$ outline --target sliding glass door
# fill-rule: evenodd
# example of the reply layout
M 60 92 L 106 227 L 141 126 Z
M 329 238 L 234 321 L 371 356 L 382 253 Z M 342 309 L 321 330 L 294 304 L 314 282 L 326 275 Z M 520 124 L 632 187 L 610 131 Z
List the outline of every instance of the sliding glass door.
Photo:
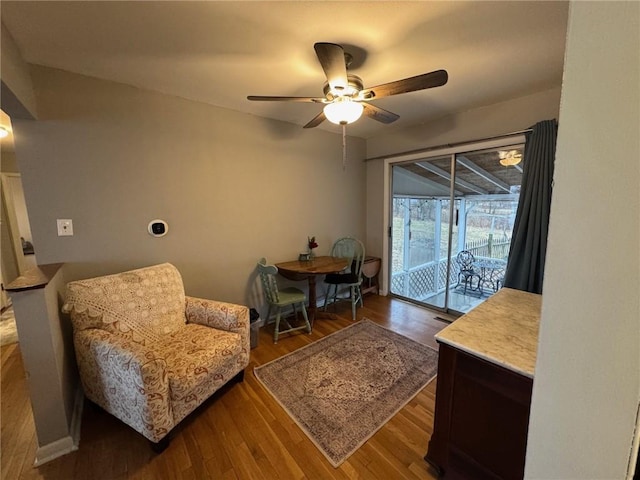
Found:
M 460 153 L 397 164 L 392 166 L 390 285 L 391 294 L 446 311 L 465 313 L 501 288 L 507 261 L 522 174 L 522 144 L 498 149 Z

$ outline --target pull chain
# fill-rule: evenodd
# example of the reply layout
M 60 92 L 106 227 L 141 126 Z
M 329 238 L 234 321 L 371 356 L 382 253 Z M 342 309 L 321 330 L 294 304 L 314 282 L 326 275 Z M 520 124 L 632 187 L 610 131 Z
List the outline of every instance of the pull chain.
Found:
M 346 169 L 347 152 L 346 147 L 346 125 L 344 122 L 342 125 L 342 136 L 343 156 L 343 171 L 347 170 Z

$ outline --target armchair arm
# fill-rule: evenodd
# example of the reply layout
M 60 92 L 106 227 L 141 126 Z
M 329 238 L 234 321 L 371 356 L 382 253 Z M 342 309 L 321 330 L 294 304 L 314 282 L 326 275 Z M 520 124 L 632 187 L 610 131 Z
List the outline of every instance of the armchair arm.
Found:
M 75 332 L 74 339 L 77 361 L 84 390 L 87 397 L 152 441 L 157 442 L 165 436 L 174 426 L 174 422 L 169 393 L 169 387 L 165 360 L 158 357 L 148 348 L 127 339 L 99 329 L 88 329 Z
M 243 350 L 247 355 L 247 360 L 250 349 L 250 328 L 249 309 L 245 306 L 223 302 L 186 296 L 186 313 L 187 323 L 195 323 L 240 334 L 242 339 Z

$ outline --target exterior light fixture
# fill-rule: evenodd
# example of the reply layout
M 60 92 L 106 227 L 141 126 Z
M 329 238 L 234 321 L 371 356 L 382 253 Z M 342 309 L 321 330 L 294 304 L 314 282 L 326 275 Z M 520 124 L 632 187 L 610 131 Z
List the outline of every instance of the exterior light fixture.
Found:
M 522 159 L 522 154 L 515 150 L 511 150 L 509 151 L 499 151 L 499 159 L 500 164 L 506 167 L 509 166 L 514 166 L 520 163 Z
M 354 101 L 349 97 L 344 97 L 338 97 L 338 98 L 324 107 L 324 114 L 328 120 L 335 124 L 342 125 L 349 124 L 359 119 L 363 112 L 363 105 L 359 102 Z

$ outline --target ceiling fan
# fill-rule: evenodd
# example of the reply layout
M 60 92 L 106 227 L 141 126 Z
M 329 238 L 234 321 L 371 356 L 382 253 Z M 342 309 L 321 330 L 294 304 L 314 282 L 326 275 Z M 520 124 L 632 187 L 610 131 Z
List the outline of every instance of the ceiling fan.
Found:
M 247 96 L 250 101 L 286 101 L 316 103 L 325 105 L 323 110 L 303 127 L 306 128 L 316 127 L 326 119 L 336 124 L 345 125 L 356 121 L 363 113 L 367 116 L 382 123 L 389 124 L 398 119 L 398 115 L 369 103 L 370 101 L 389 96 L 421 90 L 445 85 L 449 79 L 446 70 L 439 70 L 365 89 L 362 79 L 355 75 L 347 73 L 347 69 L 352 59 L 351 55 L 345 52 L 342 46 L 332 43 L 320 42 L 314 44 L 315 52 L 327 78 L 324 88 L 324 97 Z
M 512 150 L 508 151 L 499 151 L 499 163 L 505 167 L 510 166 L 514 166 L 518 164 L 522 161 L 522 153 L 517 150 Z

